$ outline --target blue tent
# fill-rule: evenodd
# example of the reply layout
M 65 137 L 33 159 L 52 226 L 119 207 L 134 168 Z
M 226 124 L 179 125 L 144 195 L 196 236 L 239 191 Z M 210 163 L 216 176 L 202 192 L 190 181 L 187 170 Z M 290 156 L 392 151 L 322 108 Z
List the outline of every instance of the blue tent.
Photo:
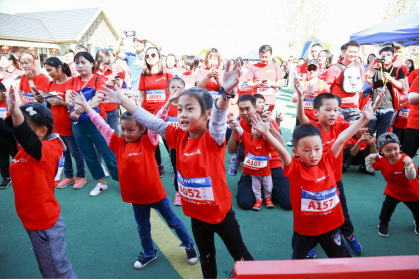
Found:
M 301 56 L 302 59 L 303 57 L 306 61 L 309 51 L 310 47 L 314 44 L 321 44 L 322 46 L 322 42 L 318 37 L 314 36 L 311 36 L 307 38 L 304 44 Z
M 417 6 L 414 9 L 404 14 L 392 19 L 375 26 L 359 32 L 354 34 L 350 38 L 350 40 L 354 40 L 363 45 L 371 44 L 380 45 L 389 44 L 395 41 L 403 41 L 406 46 L 411 45 L 419 45 L 419 10 Z

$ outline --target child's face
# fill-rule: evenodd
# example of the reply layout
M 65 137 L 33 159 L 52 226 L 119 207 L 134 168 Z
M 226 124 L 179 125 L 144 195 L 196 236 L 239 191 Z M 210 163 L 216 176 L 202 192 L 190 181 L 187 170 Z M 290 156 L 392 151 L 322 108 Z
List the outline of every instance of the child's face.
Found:
M 262 134 L 260 133 L 255 129 L 254 128 L 253 126 L 251 129 L 251 132 L 253 136 L 253 138 L 257 140 L 261 138 Z
M 326 125 L 333 126 L 336 121 L 338 117 L 338 111 L 339 105 L 338 107 L 338 102 L 335 98 L 333 99 L 324 99 L 323 102 L 322 106 L 317 110 L 314 109 L 314 113 L 318 118 L 320 123 L 324 125 Z
M 263 112 L 264 112 L 265 105 L 265 101 L 264 100 L 260 98 L 256 98 L 256 112 L 260 114 Z
M 173 68 L 175 66 L 176 62 L 176 61 L 175 57 L 171 56 L 169 56 L 168 58 L 167 56 L 166 63 L 167 67 L 169 68 Z
M 369 127 L 368 126 L 368 122 L 366 125 L 359 129 L 359 130 L 356 134 L 356 138 L 358 138 L 358 139 L 363 135 L 366 133 L 367 133 Z
M 294 147 L 293 150 L 294 154 L 300 158 L 304 164 L 308 167 L 312 167 L 317 165 L 322 158 L 323 146 L 321 138 L 318 136 L 306 136 L 308 137 L 301 138 L 298 142 L 296 149 Z
M 135 120 L 128 120 L 124 119 L 122 120 L 121 121 L 121 137 L 123 137 L 127 143 L 133 143 L 138 141 L 146 129 L 147 128 L 143 125 L 140 129 Z
M 400 153 L 400 145 L 397 143 L 390 143 L 385 145 L 378 151 L 381 153 L 388 159 L 391 160 L 396 160 Z
M 184 86 L 181 81 L 177 80 L 175 80 L 171 82 L 169 88 L 169 93 L 172 94 L 175 90 L 179 90 L 179 89 L 184 87 Z
M 7 97 L 6 96 L 6 92 L 0 92 L 0 103 L 6 102 Z
M 199 103 L 197 99 L 188 95 L 182 95 L 178 101 L 178 118 L 179 126 L 183 131 L 188 132 L 193 132 L 200 131 L 206 128 L 210 115 L 211 110 L 208 110 L 204 117 L 202 114 L 201 108 Z

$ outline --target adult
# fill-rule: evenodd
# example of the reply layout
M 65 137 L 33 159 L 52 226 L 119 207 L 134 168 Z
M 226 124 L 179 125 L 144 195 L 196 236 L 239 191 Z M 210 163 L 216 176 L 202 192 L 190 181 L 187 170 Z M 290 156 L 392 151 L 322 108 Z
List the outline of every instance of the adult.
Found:
M 241 64 L 241 74 L 239 82 L 237 92 L 238 90 L 238 94 L 237 96 L 238 98 L 244 94 L 247 94 L 252 95 L 253 88 L 248 87 L 247 77 L 247 74 L 249 70 L 249 67 L 247 67 L 246 62 L 245 64 L 241 58 L 239 58 L 239 60 Z
M 270 165 L 273 183 L 273 187 L 272 196 L 280 205 L 283 209 L 290 210 L 291 208 L 290 195 L 290 184 L 288 179 L 283 176 L 282 162 L 276 151 L 270 146 L 269 151 L 271 155 Z M 238 184 L 237 202 L 240 207 L 246 210 L 251 210 L 255 202 L 255 197 L 252 188 L 252 180 L 250 175 L 246 174 L 242 174 Z M 250 132 L 251 130 L 251 119 L 254 114 L 257 114 L 256 103 L 255 97 L 251 95 L 245 94 L 238 99 L 239 113 L 241 119 L 239 123 L 244 130 Z M 228 152 L 232 154 L 238 151 L 239 137 L 239 133 L 236 132 L 231 134 L 228 144 Z M 272 124 L 270 130 L 271 133 L 276 136 L 281 137 L 278 131 L 278 127 L 274 120 L 271 120 Z M 232 132 L 236 129 L 231 124 Z M 280 141 L 284 143 L 284 140 Z
M 412 59 L 407 59 L 405 63 L 409 73 L 409 74 L 405 76 L 407 76 L 413 72 L 415 70 L 414 63 Z
M 319 67 L 319 71 L 318 75 L 319 79 L 324 80 L 325 80 L 326 74 L 329 68 L 332 66 L 333 56 L 331 52 L 327 50 L 323 50 L 319 52 L 318 57 Z
M 89 52 L 89 51 L 86 47 L 82 45 L 79 45 L 75 47 L 75 54 L 78 54 L 80 52 Z
M 409 102 L 412 106 L 408 116 L 407 127 L 406 126 L 403 148 L 404 153 L 413 158 L 418 150 L 419 148 L 419 76 L 417 76 L 413 82 L 409 90 Z
M 175 55 L 173 54 L 169 54 L 166 59 L 166 64 L 163 64 L 163 61 L 162 63 L 164 66 L 176 76 L 181 77 L 183 73 L 184 72 L 180 70 L 177 65 L 177 61 Z
M 367 57 L 367 62 L 364 66 L 365 70 L 370 66 L 368 65 L 371 65 L 376 57 L 376 55 L 372 53 Z
M 377 109 L 369 123 L 369 127 L 371 131 L 376 131 L 377 140 L 382 134 L 387 132 L 390 125 L 395 110 L 400 110 L 397 107 L 398 95 L 394 99 L 394 89 L 402 93 L 405 88 L 405 75 L 402 69 L 394 66 L 392 62 L 394 57 L 394 49 L 391 47 L 384 47 L 379 51 L 380 56 L 385 59 L 385 63 L 377 63 L 376 57 L 371 64 L 366 70 L 366 79 L 371 79 L 373 90 L 372 100 L 376 100 L 376 98 L 378 91 L 385 89 L 385 95 L 378 109 Z M 379 68 L 374 68 L 375 66 L 379 66 Z
M 400 41 L 395 41 L 392 43 L 392 47 L 394 50 L 394 57 L 392 62 L 395 68 L 401 68 L 404 72 L 405 75 L 408 75 L 409 73 L 407 68 L 405 64 L 400 58 L 403 51 L 405 47 L 404 42 Z
M 317 60 L 320 52 L 323 50 L 323 46 L 321 44 L 317 43 L 311 46 L 311 53 L 312 59 L 313 59 Z M 307 61 L 298 67 L 297 68 L 298 72 L 302 75 L 307 73 L 306 70 L 308 61 Z
M 361 112 L 359 108 L 359 92 L 349 93 L 342 90 L 343 70 L 341 67 L 347 68 L 350 67 L 359 68 L 361 82 L 364 83 L 365 79 L 365 71 L 363 65 L 355 61 L 359 50 L 359 46 L 358 42 L 354 41 L 350 41 L 345 45 L 344 56 L 338 63 L 331 66 L 326 74 L 325 81 L 330 85 L 330 89 L 331 93 L 340 96 L 342 103 L 339 109 L 339 113 L 342 118 L 347 122 L 355 120 L 361 116 Z
M 140 92 L 138 100 L 138 106 L 142 107 L 149 112 L 155 115 L 167 102 L 169 95 L 169 86 L 168 82 L 175 76 L 163 66 L 160 57 L 160 53 L 158 47 L 149 47 L 145 54 L 145 60 L 140 79 L 138 88 Z M 159 172 L 161 178 L 165 171 L 165 170 L 161 162 L 161 153 L 160 148 L 158 145 L 155 151 L 155 157 Z
M 189 89 L 190 88 L 195 87 L 195 77 L 198 71 L 198 67 L 199 61 L 195 56 L 186 56 L 184 64 L 185 62 L 184 69 L 186 70 L 181 76 L 182 80 L 184 80 L 185 84 L 185 89 Z
M 282 87 L 282 80 L 284 76 L 284 72 L 280 68 L 278 64 L 271 61 L 272 53 L 272 47 L 268 45 L 264 45 L 259 48 L 259 53 L 260 61 L 256 64 L 251 66 L 247 74 L 247 81 L 248 87 L 252 89 L 252 94 L 258 93 L 262 94 L 265 98 L 265 100 L 268 105 L 276 105 L 276 89 Z
M 4 70 L 0 73 L 0 81 L 5 87 L 8 95 L 11 86 L 15 87 L 15 92 L 17 92 L 17 89 L 15 83 L 15 78 L 21 75 L 25 75 L 25 71 L 18 68 L 18 61 L 13 55 L 8 53 L 1 56 L 1 65 Z
M 206 89 L 212 94 L 213 98 L 219 97 L 219 92 L 221 85 L 222 87 L 222 82 L 223 70 L 221 70 L 221 56 L 219 51 L 215 48 L 210 48 L 207 52 L 205 56 L 204 63 L 203 67 L 199 70 L 196 76 L 195 80 L 197 87 L 201 88 Z
M 76 69 L 74 62 L 75 53 L 72 49 L 68 49 L 63 52 L 63 56 L 62 57 L 64 62 L 69 66 L 71 73 L 71 77 L 75 77 L 79 75 Z

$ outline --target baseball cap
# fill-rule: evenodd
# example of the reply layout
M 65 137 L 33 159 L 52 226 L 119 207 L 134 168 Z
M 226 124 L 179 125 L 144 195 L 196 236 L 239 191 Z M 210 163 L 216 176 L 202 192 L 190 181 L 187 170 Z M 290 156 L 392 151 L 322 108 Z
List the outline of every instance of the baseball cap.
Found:
M 319 68 L 320 66 L 319 61 L 315 59 L 312 59 L 307 62 L 307 66 L 305 67 L 309 67 L 310 65 L 314 65 L 318 67 Z
M 396 134 L 387 132 L 387 133 L 382 134 L 378 139 L 377 144 L 378 142 L 378 149 L 380 149 L 385 145 L 391 143 L 395 143 L 400 144 L 400 142 L 398 137 Z M 386 139 L 387 137 L 391 137 L 393 139 Z

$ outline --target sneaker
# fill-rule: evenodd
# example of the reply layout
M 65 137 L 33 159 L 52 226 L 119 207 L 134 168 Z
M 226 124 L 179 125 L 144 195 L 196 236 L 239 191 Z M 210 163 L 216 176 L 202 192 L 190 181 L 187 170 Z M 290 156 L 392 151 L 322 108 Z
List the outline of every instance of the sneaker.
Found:
M 107 185 L 103 185 L 99 183 L 98 183 L 94 189 L 90 192 L 90 196 L 96 196 L 98 195 L 107 189 L 108 187 Z
M 387 237 L 389 236 L 388 231 L 388 224 L 385 224 L 381 223 L 378 225 L 378 229 L 377 231 L 379 235 L 383 237 Z
M 312 250 L 310 250 L 306 257 L 306 259 L 315 259 L 316 257 L 316 252 L 314 247 Z
M 269 208 L 273 208 L 274 206 L 272 202 L 271 198 L 266 198 L 265 201 L 266 207 Z
M 73 185 L 73 189 L 81 189 L 87 182 L 86 178 L 78 177 L 76 177 L 76 182 L 74 186 Z
M 293 140 L 292 140 L 288 142 L 285 144 L 288 146 L 293 146 Z
M 258 210 L 259 211 L 262 205 L 262 201 L 258 200 L 257 199 L 253 207 L 254 210 Z
M 351 252 L 356 255 L 360 255 L 362 252 L 362 247 L 360 243 L 357 240 L 355 235 L 353 235 L 351 239 L 347 240 Z
M 415 226 L 414 231 L 417 235 L 419 235 L 419 231 L 418 226 L 414 220 L 413 222 Z
M 3 180 L 1 184 L 0 185 L 0 189 L 4 189 L 8 188 L 9 184 L 10 186 L 11 180 L 10 178 L 3 178 Z
M 151 257 L 145 257 L 143 256 L 143 252 L 141 252 L 138 258 L 138 262 L 137 260 L 134 264 L 134 268 L 139 270 L 140 269 L 144 268 L 146 266 L 151 262 L 155 260 L 156 260 L 157 256 L 156 251 L 157 251 L 155 248 L 155 256 Z
M 179 192 L 178 192 L 175 194 L 174 205 L 178 206 L 182 205 L 182 203 L 181 196 Z
M 191 249 L 187 250 L 186 248 L 186 251 L 187 255 L 188 263 L 192 265 L 196 263 L 197 261 L 197 253 L 194 247 L 195 246 L 191 246 Z
M 104 178 L 108 178 L 109 176 L 109 174 L 105 168 L 105 167 L 102 163 L 101 165 L 104 172 Z
M 160 177 L 162 177 L 165 172 L 165 170 L 163 166 L 164 165 L 158 165 L 158 168 Z
M 365 167 L 359 166 L 359 172 L 360 172 L 373 176 L 377 175 L 374 173 L 376 172 L 371 172 L 367 171 Z
M 57 188 L 60 189 L 64 188 L 69 185 L 73 184 L 77 181 L 74 178 L 74 177 L 70 179 L 65 177 L 64 177 L 62 181 L 57 185 Z

